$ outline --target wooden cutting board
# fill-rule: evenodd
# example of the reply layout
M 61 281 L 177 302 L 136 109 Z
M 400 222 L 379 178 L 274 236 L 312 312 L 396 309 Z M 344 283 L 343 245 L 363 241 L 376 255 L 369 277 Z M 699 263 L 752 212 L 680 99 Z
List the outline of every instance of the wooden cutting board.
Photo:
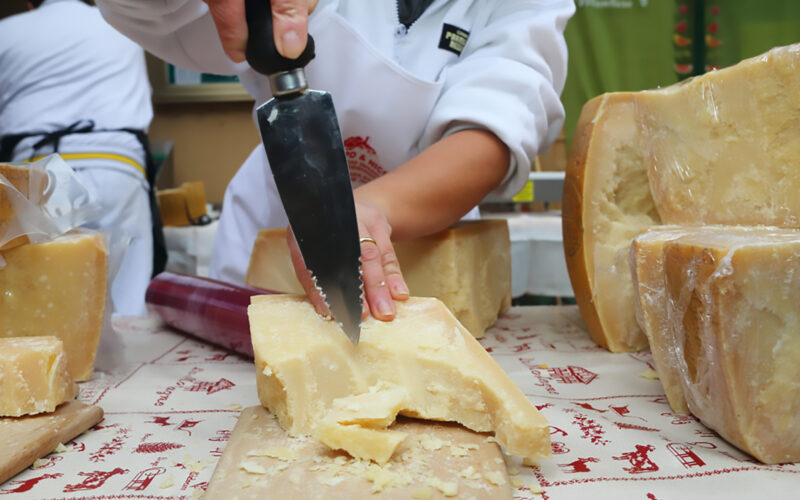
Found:
M 208 486 L 204 500 L 214 500 L 279 498 L 284 499 L 322 499 L 326 500 L 371 498 L 392 500 L 462 498 L 495 500 L 512 499 L 512 494 L 506 467 L 500 447 L 485 435 L 470 431 L 459 425 L 401 418 L 391 428 L 409 434 L 386 466 L 351 459 L 346 453 L 331 450 L 311 438 L 290 438 L 267 410 L 259 406 L 243 410 Z M 453 486 L 458 490 L 453 496 Z
M 35 462 L 36 459 L 43 457 L 55 450 L 59 443 L 66 443 L 96 424 L 103 418 L 103 411 L 100 407 L 87 405 L 76 401 L 71 401 L 61 405 L 53 412 L 29 416 L 0 418 L 0 485 Z

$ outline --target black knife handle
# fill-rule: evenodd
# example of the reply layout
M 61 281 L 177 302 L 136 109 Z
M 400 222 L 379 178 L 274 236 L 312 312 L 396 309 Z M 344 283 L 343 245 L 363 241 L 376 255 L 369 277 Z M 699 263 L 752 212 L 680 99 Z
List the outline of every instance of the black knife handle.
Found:
M 295 59 L 285 58 L 278 53 L 274 41 L 272 13 L 270 0 L 245 0 L 246 19 L 248 27 L 248 37 L 246 49 L 246 60 L 253 69 L 260 73 L 267 75 L 288 71 L 305 67 L 315 57 L 314 40 L 309 34 L 306 47 L 301 55 Z

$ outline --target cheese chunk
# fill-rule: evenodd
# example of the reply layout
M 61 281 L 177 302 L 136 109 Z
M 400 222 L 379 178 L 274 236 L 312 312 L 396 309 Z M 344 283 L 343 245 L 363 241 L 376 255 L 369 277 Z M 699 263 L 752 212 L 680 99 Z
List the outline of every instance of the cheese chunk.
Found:
M 361 394 L 333 400 L 333 405 L 329 417 L 339 424 L 349 425 L 356 424 L 368 427 L 387 427 L 393 423 L 397 415 L 406 403 L 407 393 L 402 387 L 394 387 L 384 383 L 380 383 L 370 388 L 368 392 Z
M 675 349 L 686 399 L 691 412 L 733 444 L 765 463 L 797 462 L 800 458 L 800 312 L 800 230 L 762 228 L 731 228 L 719 231 L 700 229 L 664 244 L 664 267 L 666 278 L 669 330 L 673 336 L 669 348 Z
M 680 226 L 657 226 L 636 237 L 631 245 L 630 258 L 633 283 L 638 300 L 635 300 L 636 316 L 638 322 L 647 337 L 660 380 L 673 412 L 681 414 L 689 413 L 680 379 L 679 360 L 668 330 L 667 311 L 668 300 L 665 281 L 663 248 L 666 243 L 687 234 L 692 228 Z
M 640 131 L 637 125 L 633 93 L 613 93 L 596 97 L 585 104 L 576 129 L 566 173 L 563 206 L 563 240 L 568 271 L 576 300 L 591 337 L 596 343 L 614 352 L 638 351 L 647 347 L 647 339 L 637 323 L 634 312 L 635 294 L 630 275 L 628 256 L 631 241 L 638 233 L 661 222 L 650 194 Z
M 6 264 L 0 270 L 0 337 L 9 337 L 54 335 L 63 341 L 71 377 L 77 381 L 88 380 L 91 376 L 102 325 L 106 294 L 107 268 L 107 252 L 103 234 L 93 231 L 81 230 L 41 243 L 23 245 L 0 253 Z
M 637 120 L 647 138 L 647 165 L 653 198 L 662 220 L 668 223 L 685 223 L 764 225 L 800 228 L 800 142 L 797 137 L 800 120 L 800 78 L 800 44 L 774 49 L 764 54 L 670 87 L 638 93 L 636 97 Z
M 52 336 L 22 337 L 0 338 L 0 417 L 17 416 L 54 411 L 58 405 L 75 397 L 77 388 L 69 374 L 62 341 Z
M 200 181 L 183 183 L 180 187 L 160 190 L 156 193 L 162 222 L 164 226 L 188 226 L 207 214 L 204 183 Z
M 281 295 L 254 296 L 248 310 L 254 349 L 259 398 L 263 405 L 278 417 L 281 424 L 291 435 L 314 435 L 318 425 L 329 412 L 336 399 L 367 393 L 369 388 L 381 383 L 404 388 L 407 395 L 400 414 L 431 420 L 454 421 L 478 432 L 492 432 L 509 453 L 523 457 L 538 458 L 550 455 L 550 436 L 547 422 L 508 376 L 438 299 L 430 298 L 412 298 L 404 302 L 397 302 L 397 317 L 391 322 L 382 322 L 370 317 L 362 325 L 360 342 L 357 347 L 352 344 L 338 325 L 317 315 L 305 297 Z
M 406 434 L 402 432 L 393 430 L 365 427 L 358 425 L 344 425 L 337 422 L 332 418 L 325 418 L 318 427 L 315 436 L 320 442 L 333 449 L 341 449 L 346 451 L 353 457 L 370 460 L 382 465 L 388 462 L 401 442 L 405 439 Z
M 435 297 L 445 303 L 462 325 L 477 338 L 483 337 L 485 330 L 494 324 L 499 314 L 509 308 L 511 303 L 511 277 L 510 242 L 507 222 L 503 220 L 463 221 L 441 232 L 414 240 L 397 242 L 394 246 L 403 274 L 412 296 Z M 272 291 L 303 295 L 303 290 L 295 275 L 283 229 L 260 230 L 254 246 L 245 282 L 251 286 Z

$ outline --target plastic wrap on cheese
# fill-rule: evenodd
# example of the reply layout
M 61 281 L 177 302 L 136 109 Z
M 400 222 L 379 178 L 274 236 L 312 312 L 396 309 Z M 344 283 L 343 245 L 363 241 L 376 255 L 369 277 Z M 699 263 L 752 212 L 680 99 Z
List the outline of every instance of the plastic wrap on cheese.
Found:
M 800 231 L 765 227 L 699 228 L 663 244 L 663 254 L 668 328 L 664 346 L 655 346 L 653 351 L 674 349 L 674 360 L 689 409 L 704 423 L 733 444 L 765 463 L 795 462 L 800 459 L 800 314 Z
M 667 295 L 664 268 L 663 248 L 665 244 L 692 231 L 691 227 L 677 226 L 656 226 L 636 237 L 631 244 L 630 257 L 631 273 L 636 299 L 634 303 L 637 321 L 647 337 L 659 377 L 671 408 L 675 413 L 686 414 L 689 410 L 684 397 L 680 379 L 678 350 L 671 340 L 667 318 Z
M 88 222 L 96 220 L 101 215 L 100 206 L 94 194 L 82 184 L 74 172 L 59 156 L 54 154 L 35 162 L 23 163 L 0 164 L 0 249 L 7 249 L 29 242 L 41 242 L 51 239 Z
M 800 44 L 777 48 L 724 69 L 713 71 L 667 88 L 637 93 L 635 101 L 638 121 L 644 135 L 651 192 L 661 218 L 666 223 L 686 224 L 691 223 L 800 227 L 800 143 L 797 139 L 800 123 Z

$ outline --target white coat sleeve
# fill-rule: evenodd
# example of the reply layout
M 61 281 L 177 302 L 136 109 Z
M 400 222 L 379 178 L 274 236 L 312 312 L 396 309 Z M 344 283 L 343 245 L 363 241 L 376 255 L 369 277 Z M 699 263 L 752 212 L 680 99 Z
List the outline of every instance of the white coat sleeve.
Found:
M 525 185 L 535 156 L 549 147 L 558 136 L 563 125 L 564 111 L 559 97 L 566 79 L 567 63 L 567 50 L 563 32 L 567 21 L 574 11 L 573 0 L 500 0 L 496 5 L 485 26 L 472 32 L 459 61 L 446 69 L 443 91 L 433 110 L 422 139 L 423 148 L 456 131 L 469 128 L 479 128 L 491 131 L 510 148 L 511 158 L 506 177 L 493 193 L 506 198 L 513 196 Z
M 166 61 L 182 68 L 207 73 L 226 75 L 238 74 L 247 68 L 246 63 L 236 64 L 225 55 L 214 24 L 206 5 L 202 0 L 96 0 L 97 5 L 105 19 L 115 28 L 153 54 Z

